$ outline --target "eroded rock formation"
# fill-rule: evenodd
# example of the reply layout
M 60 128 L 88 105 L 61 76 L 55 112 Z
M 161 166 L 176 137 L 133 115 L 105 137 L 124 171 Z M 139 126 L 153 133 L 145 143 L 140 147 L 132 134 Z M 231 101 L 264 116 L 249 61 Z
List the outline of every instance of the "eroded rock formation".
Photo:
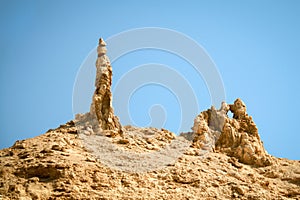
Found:
M 96 118 L 101 131 L 109 130 L 115 132 L 115 134 L 122 133 L 122 128 L 120 123 L 118 117 L 114 115 L 114 111 L 112 105 L 112 94 L 111 90 L 112 78 L 112 69 L 109 58 L 106 55 L 106 44 L 102 38 L 99 38 L 99 44 L 97 49 L 98 57 L 96 63 L 96 75 L 95 86 L 96 88 L 92 99 L 92 103 L 90 109 L 90 115 Z
M 12 147 L 0 150 L 0 200 L 23 199 L 49 200 L 54 199 L 170 199 L 277 199 L 300 199 L 300 161 L 295 161 L 273 157 L 267 154 L 260 139 L 256 125 L 248 114 L 244 102 L 238 99 L 232 104 L 223 103 L 219 110 L 213 107 L 200 113 L 194 120 L 193 133 L 183 133 L 179 136 L 165 129 L 147 128 L 140 128 L 129 126 L 121 127 L 118 118 L 113 114 L 111 89 L 112 71 L 109 60 L 106 54 L 106 44 L 100 38 L 98 49 L 98 58 L 96 64 L 97 72 L 95 84 L 95 91 L 89 113 L 75 115 L 76 119 L 47 132 L 37 137 L 16 142 Z M 187 139 L 188 143 L 184 148 L 178 143 L 173 144 L 181 136 Z M 136 165 L 148 169 L 140 171 L 124 170 Z M 111 163 L 117 160 L 119 164 L 112 167 L 106 159 Z M 178 157 L 173 152 L 183 152 L 187 150 Z M 233 113 L 232 119 L 227 115 L 229 111 Z M 164 156 L 157 156 L 160 151 Z
M 236 99 L 234 104 L 228 105 L 226 103 L 222 103 L 221 110 L 216 110 L 213 106 L 212 108 L 202 112 L 195 118 L 194 125 L 192 129 L 195 136 L 192 146 L 203 149 L 210 148 L 218 152 L 223 152 L 230 156 L 236 157 L 240 162 L 261 167 L 271 165 L 272 158 L 265 150 L 262 142 L 258 133 L 258 130 L 251 116 L 248 115 L 246 111 L 246 104 L 240 99 Z M 233 118 L 228 117 L 227 112 L 230 111 L 233 113 Z
M 158 170 L 141 173 L 124 172 L 104 165 L 102 160 L 97 158 L 94 154 L 87 150 L 81 138 L 77 133 L 77 127 L 72 121 L 37 137 L 16 142 L 12 147 L 0 150 L 0 200 L 30 199 L 43 200 L 60 199 L 58 200 L 85 199 L 97 200 L 102 199 L 152 199 L 168 199 L 177 200 L 188 199 L 192 200 L 207 199 L 278 199 L 286 200 L 300 198 L 300 162 L 279 158 L 274 158 L 274 165 L 259 168 L 241 163 L 236 159 L 223 153 L 209 152 L 205 156 L 193 155 L 183 155 L 173 163 Z M 126 139 L 119 136 L 107 138 L 116 145 L 125 150 L 139 153 L 144 152 L 155 152 L 169 144 L 175 135 L 165 130 L 153 129 L 142 129 L 134 127 L 124 127 Z M 130 134 L 139 131 L 153 138 L 143 137 L 139 134 Z
M 114 115 L 114 110 L 112 104 L 112 94 L 111 90 L 112 78 L 112 69 L 109 58 L 106 55 L 107 50 L 106 48 L 106 44 L 102 38 L 99 38 L 99 44 L 97 50 L 98 57 L 96 63 L 96 69 L 95 90 L 92 98 L 92 102 L 90 108 L 90 112 L 83 114 L 76 114 L 74 122 L 75 122 L 78 132 L 84 135 L 103 135 L 107 136 L 112 137 L 123 134 L 123 130 L 118 117 Z

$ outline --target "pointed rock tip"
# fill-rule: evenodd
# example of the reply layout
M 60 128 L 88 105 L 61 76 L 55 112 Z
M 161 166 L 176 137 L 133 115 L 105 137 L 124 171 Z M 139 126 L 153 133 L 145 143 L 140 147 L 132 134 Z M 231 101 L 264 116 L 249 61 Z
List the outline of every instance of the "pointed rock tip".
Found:
M 104 40 L 102 39 L 104 38 L 100 38 L 99 41 L 99 46 L 106 46 L 106 44 Z

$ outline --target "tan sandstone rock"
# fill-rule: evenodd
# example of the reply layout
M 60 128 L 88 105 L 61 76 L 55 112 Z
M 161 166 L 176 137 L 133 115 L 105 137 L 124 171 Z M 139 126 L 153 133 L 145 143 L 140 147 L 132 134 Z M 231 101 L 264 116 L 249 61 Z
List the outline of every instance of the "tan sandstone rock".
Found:
M 112 136 L 121 135 L 123 131 L 118 117 L 114 115 L 114 110 L 112 104 L 112 94 L 111 90 L 112 78 L 112 69 L 109 58 L 106 55 L 107 50 L 106 48 L 106 44 L 102 38 L 99 38 L 99 44 L 97 50 L 98 55 L 96 63 L 96 70 L 95 89 L 90 108 L 90 112 L 85 114 L 77 114 L 75 122 L 80 130 L 80 132 L 86 135 L 91 135 L 100 133 L 108 136 Z
M 121 125 L 117 116 L 114 115 L 114 111 L 112 105 L 112 95 L 111 91 L 112 77 L 112 68 L 109 59 L 106 55 L 106 44 L 102 38 L 100 38 L 98 48 L 97 47 L 98 57 L 96 63 L 96 69 L 97 67 L 95 85 L 96 88 L 93 97 L 90 112 L 92 115 L 96 115 L 99 125 L 102 130 L 112 130 L 121 133 L 122 129 Z
M 76 131 L 76 127 L 72 121 L 37 137 L 16 142 L 12 147 L 0 150 L 0 199 L 7 200 L 31 199 L 42 200 L 49 200 L 90 199 L 94 200 L 131 199 L 172 199 L 176 200 L 187 199 L 193 200 L 204 199 L 260 199 L 264 200 L 275 199 L 300 199 L 300 161 L 277 158 L 272 158 L 276 161 L 272 166 L 258 167 L 238 162 L 236 158 L 222 152 L 209 152 L 204 156 L 184 154 L 173 163 L 160 169 L 141 173 L 124 172 L 104 165 L 102 160 L 95 158 L 94 154 L 86 150 L 83 141 Z M 162 148 L 170 143 L 172 139 L 177 136 L 165 130 L 155 129 L 144 129 L 126 126 L 124 132 L 125 138 L 129 141 L 119 143 L 121 136 L 112 137 L 108 138 L 116 145 L 129 152 L 133 151 L 138 153 L 145 152 L 151 153 L 157 151 L 149 148 L 149 144 L 153 144 L 158 148 Z M 139 131 L 152 138 L 132 134 L 132 131 Z
M 208 145 L 217 152 L 223 152 L 228 155 L 236 157 L 240 162 L 261 167 L 271 165 L 272 161 L 272 157 L 266 152 L 260 139 L 257 128 L 251 116 L 248 115 L 246 111 L 246 104 L 240 99 L 236 99 L 234 104 L 228 105 L 226 103 L 222 103 L 221 110 L 216 110 L 213 106 L 212 108 L 202 112 L 195 118 L 193 129 L 195 136 L 192 146 L 195 147 L 202 148 Z M 233 113 L 233 118 L 228 117 L 227 112 L 230 111 Z
M 11 147 L 0 150 L 0 200 L 15 200 L 19 199 L 52 200 L 87 199 L 98 200 L 125 199 L 129 200 L 142 199 L 188 199 L 192 200 L 205 199 L 300 199 L 300 161 L 271 157 L 265 150 L 259 136 L 257 127 L 247 112 L 244 102 L 238 99 L 232 104 L 223 103 L 219 111 L 213 107 L 200 113 L 194 120 L 193 132 L 183 133 L 179 136 L 165 129 L 147 128 L 141 128 L 130 126 L 121 127 L 118 118 L 113 114 L 111 89 L 112 71 L 109 60 L 106 55 L 106 43 L 100 38 L 98 49 L 98 58 L 96 64 L 97 72 L 95 84 L 96 88 L 89 113 L 75 115 L 76 119 L 34 138 L 18 141 Z M 130 170 L 137 166 L 148 170 Z M 228 111 L 233 112 L 233 119 L 227 115 Z M 114 161 L 119 165 L 111 165 Z

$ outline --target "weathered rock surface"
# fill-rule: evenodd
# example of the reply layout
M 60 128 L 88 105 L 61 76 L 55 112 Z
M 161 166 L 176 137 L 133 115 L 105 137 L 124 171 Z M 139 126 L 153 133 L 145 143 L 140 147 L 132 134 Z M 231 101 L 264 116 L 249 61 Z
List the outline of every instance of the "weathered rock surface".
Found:
M 295 161 L 278 158 L 273 158 L 272 166 L 255 167 L 241 163 L 236 157 L 232 157 L 219 151 L 215 152 L 210 152 L 203 156 L 187 153 L 199 149 L 191 147 L 172 164 L 161 169 L 143 173 L 128 173 L 110 168 L 105 165 L 90 152 L 86 150 L 83 141 L 78 134 L 72 121 L 35 138 L 18 141 L 11 147 L 0 151 L 0 198 L 5 200 L 12 199 L 234 199 L 300 199 L 300 161 Z M 176 136 L 168 131 L 155 129 L 140 129 L 153 137 L 149 139 L 129 134 L 131 130 L 139 130 L 134 127 L 125 127 L 124 137 L 118 136 L 111 139 L 113 143 L 128 151 L 143 152 L 155 151 L 169 144 Z
M 204 148 L 208 146 L 218 152 L 223 152 L 230 156 L 237 158 L 240 162 L 260 167 L 267 166 L 272 164 L 272 158 L 265 150 L 262 142 L 258 133 L 258 130 L 251 116 L 248 115 L 246 111 L 246 106 L 241 99 L 236 99 L 234 104 L 228 105 L 223 103 L 220 110 L 216 110 L 213 106 L 212 108 L 202 112 L 195 118 L 193 129 L 195 135 L 193 147 Z M 230 111 L 233 113 L 233 118 L 228 117 L 227 112 Z
M 98 58 L 96 64 L 97 71 L 95 84 L 96 88 L 89 113 L 76 115 L 76 119 L 37 137 L 16 142 L 12 147 L 0 150 L 0 200 L 17 199 L 27 200 L 84 199 L 200 199 L 300 199 L 300 161 L 295 161 L 273 157 L 267 154 L 259 137 L 258 130 L 251 117 L 247 114 L 245 105 L 239 98 L 232 105 L 222 104 L 221 109 L 217 110 L 213 107 L 199 114 L 194 120 L 193 133 L 183 133 L 179 136 L 165 129 L 147 128 L 140 128 L 129 126 L 122 127 L 112 108 L 112 96 L 111 92 L 112 70 L 109 60 L 106 55 L 106 44 L 100 38 L 98 49 Z M 233 112 L 233 118 L 228 117 L 227 111 Z
M 112 95 L 111 91 L 112 77 L 112 68 L 109 59 L 106 55 L 107 50 L 106 48 L 106 44 L 102 38 L 100 38 L 98 48 L 97 47 L 98 57 L 96 63 L 96 75 L 95 86 L 96 88 L 93 96 L 89 114 L 93 117 L 97 119 L 98 124 L 98 128 L 102 131 L 109 130 L 113 131 L 113 132 L 121 134 L 122 132 L 122 128 L 120 123 L 118 117 L 114 115 L 114 111 L 112 105 Z

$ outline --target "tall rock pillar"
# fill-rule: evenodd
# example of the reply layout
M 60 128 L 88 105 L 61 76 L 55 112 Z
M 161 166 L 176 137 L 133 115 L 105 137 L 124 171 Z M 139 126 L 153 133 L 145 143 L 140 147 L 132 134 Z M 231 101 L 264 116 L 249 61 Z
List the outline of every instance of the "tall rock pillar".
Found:
M 112 136 L 119 133 L 120 135 L 122 132 L 122 128 L 120 123 L 118 117 L 114 115 L 114 111 L 112 105 L 112 94 L 111 90 L 112 78 L 112 69 L 109 58 L 106 55 L 107 50 L 106 48 L 106 44 L 102 38 L 100 38 L 98 48 L 97 47 L 98 57 L 96 63 L 96 75 L 95 86 L 96 88 L 92 99 L 92 103 L 90 108 L 90 112 L 97 120 L 99 124 L 99 128 L 103 131 L 110 130 L 110 136 Z

